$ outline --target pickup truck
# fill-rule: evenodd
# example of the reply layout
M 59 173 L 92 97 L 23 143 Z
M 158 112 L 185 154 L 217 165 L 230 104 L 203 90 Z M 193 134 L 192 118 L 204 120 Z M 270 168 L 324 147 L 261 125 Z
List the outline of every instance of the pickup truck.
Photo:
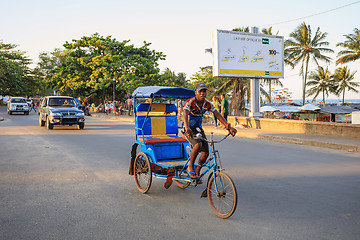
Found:
M 76 103 L 74 98 L 66 96 L 47 96 L 42 99 L 40 103 L 39 110 L 39 126 L 46 126 L 49 130 L 53 129 L 54 125 L 67 125 L 71 126 L 73 125 L 77 125 L 78 129 L 84 129 L 85 121 L 84 112 L 76 107 Z

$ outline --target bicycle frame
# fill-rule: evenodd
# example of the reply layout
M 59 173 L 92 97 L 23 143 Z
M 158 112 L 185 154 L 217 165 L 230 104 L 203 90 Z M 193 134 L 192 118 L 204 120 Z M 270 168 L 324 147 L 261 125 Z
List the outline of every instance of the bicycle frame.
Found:
M 195 167 L 205 167 L 205 169 L 196 180 L 200 179 L 205 175 L 212 169 L 212 173 L 215 177 L 216 172 L 218 171 L 222 171 L 225 169 L 222 169 L 221 165 L 219 152 L 215 149 L 215 143 L 218 143 L 222 141 L 229 136 L 229 134 L 226 136 L 221 140 L 217 142 L 213 141 L 213 133 L 211 133 L 210 141 L 208 141 L 208 142 L 210 146 L 209 152 L 210 152 L 209 156 L 203 165 L 194 164 Z M 188 168 L 188 163 L 190 160 L 190 155 L 188 159 L 188 160 L 182 168 L 180 172 L 180 174 L 184 172 L 184 170 Z M 217 185 L 217 180 L 214 176 L 215 188 L 216 192 L 219 193 Z M 186 178 L 181 178 L 184 179 L 188 179 Z

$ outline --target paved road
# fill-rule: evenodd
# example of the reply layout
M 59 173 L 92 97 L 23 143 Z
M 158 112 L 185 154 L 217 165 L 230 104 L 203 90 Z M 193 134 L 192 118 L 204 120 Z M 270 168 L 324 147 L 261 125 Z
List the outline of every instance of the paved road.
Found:
M 32 112 L 29 116 L 17 115 L 8 116 L 0 107 L 0 114 L 5 120 L 0 122 L 0 239 L 265 239 L 358 239 L 360 234 L 360 154 L 326 149 L 264 141 L 252 139 L 233 138 L 219 144 L 224 166 L 235 182 L 238 190 L 239 200 L 237 210 L 229 220 L 218 219 L 211 209 L 206 199 L 199 198 L 204 186 L 193 187 L 183 190 L 173 186 L 166 191 L 163 187 L 164 180 L 154 179 L 149 194 L 141 194 L 136 188 L 133 178 L 128 175 L 129 154 L 133 139 L 133 129 L 131 123 L 122 122 L 89 117 L 84 130 L 78 130 L 74 127 L 56 127 L 51 132 L 37 125 L 37 115 Z

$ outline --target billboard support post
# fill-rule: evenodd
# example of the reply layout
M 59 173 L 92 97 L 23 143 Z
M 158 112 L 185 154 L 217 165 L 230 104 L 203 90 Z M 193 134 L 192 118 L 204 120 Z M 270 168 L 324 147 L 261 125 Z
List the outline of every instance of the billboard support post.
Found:
M 261 117 L 262 115 L 260 112 L 260 79 L 258 78 L 251 78 L 250 82 L 251 92 L 251 110 L 249 114 L 252 117 Z M 255 27 L 252 27 L 251 29 L 252 33 L 257 34 L 259 33 L 259 28 Z
M 260 112 L 260 83 L 259 85 L 260 79 L 258 78 L 253 78 L 250 80 L 251 94 L 251 112 L 248 114 L 252 117 L 261 117 L 262 115 Z

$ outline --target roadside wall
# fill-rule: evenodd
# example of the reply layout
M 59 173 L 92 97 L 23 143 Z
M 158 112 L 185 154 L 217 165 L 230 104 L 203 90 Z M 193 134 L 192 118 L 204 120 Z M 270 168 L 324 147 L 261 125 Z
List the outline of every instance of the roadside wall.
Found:
M 246 127 L 259 129 L 270 130 L 277 130 L 281 132 L 296 133 L 309 134 L 340 137 L 360 139 L 360 124 L 331 123 L 327 122 L 315 122 L 309 121 L 277 119 L 256 118 L 244 117 L 228 116 L 228 120 L 232 126 L 241 125 Z

